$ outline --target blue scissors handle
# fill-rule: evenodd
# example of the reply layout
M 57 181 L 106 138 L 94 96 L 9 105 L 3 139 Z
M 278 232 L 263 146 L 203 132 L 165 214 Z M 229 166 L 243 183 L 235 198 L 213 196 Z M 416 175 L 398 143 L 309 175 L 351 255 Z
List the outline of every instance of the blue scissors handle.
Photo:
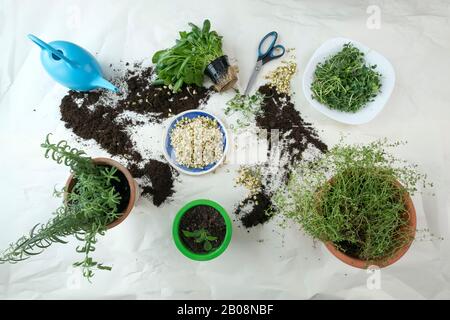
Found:
M 278 37 L 278 33 L 276 31 L 272 31 L 265 35 L 261 41 L 258 48 L 258 61 L 261 60 L 263 65 L 264 64 L 270 61 L 278 58 L 284 55 L 285 51 L 285 50 L 284 46 L 280 45 L 275 45 L 276 42 Z M 263 53 L 263 47 L 266 41 L 271 38 L 271 43 Z

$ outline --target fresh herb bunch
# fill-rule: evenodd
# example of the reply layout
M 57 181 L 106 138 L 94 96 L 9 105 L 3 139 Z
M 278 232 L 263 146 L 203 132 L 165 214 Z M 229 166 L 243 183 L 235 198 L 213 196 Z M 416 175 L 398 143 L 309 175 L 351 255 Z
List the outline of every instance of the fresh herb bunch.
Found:
M 203 243 L 203 249 L 207 252 L 208 252 L 214 249 L 214 248 L 211 242 L 217 240 L 217 237 L 213 236 L 212 237 L 206 229 L 200 229 L 192 232 L 187 230 L 182 230 L 184 236 L 188 238 L 195 238 L 195 242 L 198 243 Z
M 194 84 L 202 87 L 205 69 L 210 62 L 223 55 L 222 46 L 222 37 L 218 35 L 216 31 L 210 31 L 211 24 L 209 20 L 205 20 L 201 29 L 193 23 L 189 23 L 192 29 L 190 32 L 182 31 L 179 33 L 180 39 L 176 40 L 175 46 L 167 49 L 156 52 L 153 56 L 152 61 L 155 65 L 157 76 L 156 84 L 164 84 L 170 87 L 175 93 L 179 90 L 183 84 Z
M 404 198 L 406 192 L 412 194 L 417 190 L 416 185 L 421 181 L 426 185 L 426 176 L 416 172 L 416 166 L 409 165 L 386 151 L 389 148 L 397 147 L 399 143 L 389 144 L 385 139 L 365 145 L 345 145 L 341 142 L 324 155 L 310 162 L 305 161 L 298 164 L 291 176 L 286 188 L 273 198 L 278 213 L 299 223 L 307 234 L 324 242 L 331 241 L 339 250 L 362 260 L 381 260 L 389 258 L 400 248 L 412 240 L 408 222 Z M 396 184 L 398 180 L 402 185 Z
M 105 270 L 112 270 L 109 266 L 93 261 L 90 255 L 95 249 L 95 245 L 97 241 L 97 235 L 104 235 L 107 229 L 107 225 L 117 219 L 121 214 L 117 212 L 121 197 L 112 185 L 112 181 L 121 181 L 116 175 L 117 168 L 112 167 L 98 166 L 93 163 L 91 158 L 87 157 L 83 151 L 71 147 L 64 141 L 54 144 L 50 143 L 48 134 L 45 142 L 41 145 L 45 150 L 45 158 L 51 158 L 59 164 L 63 164 L 71 168 L 75 182 L 70 194 L 65 189 L 55 192 L 55 196 L 63 196 L 66 192 L 67 196 L 63 205 L 56 210 L 54 217 L 45 223 L 35 225 L 29 233 L 10 245 L 0 256 L 0 263 L 10 262 L 15 263 L 29 258 L 42 252 L 53 243 L 68 243 L 64 238 L 73 235 L 84 244 L 75 249 L 84 255 L 84 259 L 73 264 L 82 268 L 83 274 L 89 281 L 92 277 L 94 268 Z
M 324 62 L 318 64 L 314 73 L 314 79 L 311 85 L 312 97 L 321 103 L 333 109 L 341 111 L 354 113 L 361 109 L 369 102 L 373 101 L 379 93 L 381 89 L 381 74 L 375 71 L 376 65 L 366 65 L 363 52 L 362 52 L 350 43 L 346 43 L 340 52 L 332 56 Z
M 237 128 L 241 128 L 249 126 L 252 121 L 254 121 L 254 117 L 261 113 L 261 105 L 264 99 L 264 95 L 258 91 L 253 95 L 242 95 L 237 90 L 235 96 L 231 100 L 227 102 L 227 106 L 224 112 L 227 116 L 236 113 L 242 114 L 242 119 L 237 119 Z

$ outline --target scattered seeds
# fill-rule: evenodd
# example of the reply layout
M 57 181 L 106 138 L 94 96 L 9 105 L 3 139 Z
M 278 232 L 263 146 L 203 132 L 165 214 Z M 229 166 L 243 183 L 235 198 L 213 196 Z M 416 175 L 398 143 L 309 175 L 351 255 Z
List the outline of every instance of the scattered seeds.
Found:
M 297 63 L 293 60 L 281 61 L 282 65 L 278 67 L 273 71 L 268 74 L 265 78 L 269 81 L 269 85 L 276 88 L 277 93 L 281 93 L 290 94 L 291 88 L 291 81 L 295 74 L 297 70 Z
M 238 170 L 238 175 L 235 180 L 236 185 L 241 185 L 248 189 L 250 192 L 249 196 L 253 196 L 260 192 L 262 187 L 261 176 L 260 168 L 258 167 L 253 168 L 247 166 L 243 166 Z

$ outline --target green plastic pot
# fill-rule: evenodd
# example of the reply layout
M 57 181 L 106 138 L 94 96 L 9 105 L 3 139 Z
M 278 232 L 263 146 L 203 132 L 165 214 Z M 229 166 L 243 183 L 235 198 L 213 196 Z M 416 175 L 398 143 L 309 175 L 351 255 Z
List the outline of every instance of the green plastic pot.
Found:
M 222 254 L 227 248 L 231 240 L 232 234 L 232 225 L 231 220 L 228 215 L 224 208 L 217 203 L 213 201 L 204 199 L 198 199 L 200 200 L 195 200 L 188 203 L 180 209 L 175 218 L 172 231 L 175 244 L 182 254 L 191 259 L 197 261 L 207 261 L 216 258 Z M 219 247 L 212 251 L 208 253 L 202 254 L 195 253 L 185 246 L 180 236 L 179 231 L 179 227 L 181 219 L 186 212 L 190 209 L 194 207 L 200 205 L 210 206 L 215 209 L 220 213 L 224 220 L 226 227 L 226 231 L 224 239 L 222 243 Z

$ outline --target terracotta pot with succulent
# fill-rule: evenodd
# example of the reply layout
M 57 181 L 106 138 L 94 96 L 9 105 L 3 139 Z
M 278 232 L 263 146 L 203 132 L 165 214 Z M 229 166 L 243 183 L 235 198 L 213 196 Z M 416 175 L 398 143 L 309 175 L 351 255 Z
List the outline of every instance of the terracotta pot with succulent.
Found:
M 59 164 L 63 164 L 69 167 L 72 173 L 63 191 L 55 191 L 55 195 L 65 197 L 62 206 L 57 209 L 54 216 L 46 223 L 36 224 L 29 234 L 22 237 L 3 252 L 0 257 L 0 263 L 17 263 L 41 252 L 54 243 L 67 243 L 65 237 L 74 236 L 84 244 L 76 248 L 78 252 L 83 253 L 83 259 L 73 265 L 83 269 L 83 274 L 89 281 L 94 274 L 93 269 L 110 270 L 110 267 L 94 261 L 90 255 L 94 250 L 98 235 L 104 235 L 106 231 L 122 222 L 129 214 L 134 206 L 137 196 L 137 186 L 129 171 L 124 167 L 111 159 L 103 158 L 90 159 L 83 151 L 71 147 L 64 141 L 54 144 L 50 143 L 48 135 L 42 146 L 45 150 L 45 158 L 50 157 Z
M 420 181 L 426 184 L 425 176 L 416 171 L 415 167 L 397 158 L 387 151 L 388 148 L 397 147 L 399 143 L 390 144 L 383 140 L 364 145 L 347 145 L 340 143 L 323 156 L 312 161 L 299 163 L 290 178 L 286 190 L 277 194 L 273 200 L 279 213 L 299 223 L 307 234 L 323 242 L 333 255 L 349 265 L 360 268 L 366 268 L 372 265 L 383 267 L 393 264 L 405 254 L 414 239 L 416 226 L 416 214 L 410 195 L 417 191 L 416 186 Z
M 216 91 L 223 91 L 232 87 L 237 81 L 237 75 L 236 68 L 230 65 L 227 57 L 222 50 L 222 37 L 218 35 L 216 31 L 211 31 L 211 24 L 209 20 L 205 20 L 201 29 L 193 23 L 189 23 L 191 31 L 181 31 L 175 45 L 170 48 L 158 51 L 152 56 L 152 61 L 155 65 L 155 69 L 157 77 L 155 84 L 163 84 L 169 86 L 175 92 L 179 91 L 183 84 L 194 84 L 202 87 L 205 74 L 211 78 L 215 85 Z

